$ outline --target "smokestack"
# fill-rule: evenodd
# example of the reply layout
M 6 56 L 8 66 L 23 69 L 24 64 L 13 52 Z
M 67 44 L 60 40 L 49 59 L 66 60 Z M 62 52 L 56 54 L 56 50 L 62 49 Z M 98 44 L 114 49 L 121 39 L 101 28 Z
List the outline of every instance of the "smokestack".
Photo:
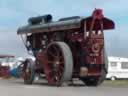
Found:
M 31 25 L 34 25 L 42 23 L 48 23 L 52 21 L 52 15 L 48 14 L 47 15 L 35 17 L 32 17 L 28 19 L 28 23 Z

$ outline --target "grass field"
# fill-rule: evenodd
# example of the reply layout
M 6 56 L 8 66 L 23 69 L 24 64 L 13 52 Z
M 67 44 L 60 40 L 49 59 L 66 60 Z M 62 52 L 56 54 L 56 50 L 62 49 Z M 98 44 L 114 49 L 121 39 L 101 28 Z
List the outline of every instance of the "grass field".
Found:
M 112 86 L 110 85 L 115 86 L 128 86 L 128 80 L 117 80 L 113 81 L 109 80 L 105 80 L 104 83 L 106 86 Z

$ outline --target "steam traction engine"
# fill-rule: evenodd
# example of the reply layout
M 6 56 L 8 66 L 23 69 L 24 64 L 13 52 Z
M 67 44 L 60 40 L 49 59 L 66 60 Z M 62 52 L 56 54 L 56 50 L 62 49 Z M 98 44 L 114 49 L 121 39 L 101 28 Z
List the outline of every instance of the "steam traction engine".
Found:
M 20 34 L 29 53 L 33 54 L 37 60 L 33 61 L 30 59 L 26 59 L 24 63 L 23 69 L 23 73 L 24 83 L 28 84 L 32 84 L 34 77 L 35 73 L 37 73 L 44 74 L 47 80 L 49 85 L 55 85 L 59 86 L 63 84 L 63 82 L 70 81 L 74 78 L 78 78 L 83 81 L 86 85 L 91 86 L 96 86 L 100 84 L 104 81 L 107 71 L 107 56 L 105 52 L 104 37 L 104 35 L 103 30 L 114 29 L 114 22 L 111 20 L 103 16 L 102 11 L 101 9 L 95 9 L 91 17 L 84 18 L 77 16 L 65 18 L 62 18 L 57 21 L 52 21 L 52 16 L 48 15 L 36 17 L 29 18 L 28 23 L 30 23 L 26 26 L 18 28 L 18 34 Z

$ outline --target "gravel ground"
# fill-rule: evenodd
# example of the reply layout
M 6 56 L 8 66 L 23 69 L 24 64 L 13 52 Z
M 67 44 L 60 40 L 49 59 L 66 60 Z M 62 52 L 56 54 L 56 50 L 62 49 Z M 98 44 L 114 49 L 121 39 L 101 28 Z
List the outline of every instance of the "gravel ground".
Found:
M 127 96 L 128 94 L 128 85 L 122 85 L 124 86 L 118 85 L 114 86 L 111 84 L 106 82 L 100 86 L 96 87 L 89 87 L 85 86 L 80 82 L 76 82 L 76 84 L 74 85 L 59 87 L 48 86 L 46 82 L 44 81 L 38 81 L 37 83 L 37 81 L 32 85 L 25 85 L 23 84 L 23 80 L 16 79 L 13 79 L 9 80 L 0 80 L 0 96 Z

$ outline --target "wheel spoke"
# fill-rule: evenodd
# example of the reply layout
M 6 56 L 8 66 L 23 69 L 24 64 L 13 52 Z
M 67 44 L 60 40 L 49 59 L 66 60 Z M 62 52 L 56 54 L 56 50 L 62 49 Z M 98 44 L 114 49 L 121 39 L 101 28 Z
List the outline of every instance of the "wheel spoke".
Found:
M 59 69 L 58 74 L 58 75 L 61 80 L 62 75 L 63 71 L 62 73 Z
M 57 46 L 53 46 L 54 50 L 56 53 L 56 57 L 60 57 L 61 55 L 61 51 Z
M 63 66 L 59 66 L 59 71 L 63 72 L 64 71 L 64 67 Z
M 54 58 L 58 60 L 64 59 L 63 58 L 63 56 L 61 56 L 60 52 L 55 53 L 58 55 L 54 55 L 56 54 L 54 53 L 50 50 L 49 52 L 48 50 L 48 54 Z
M 64 62 L 59 62 L 60 64 L 64 64 Z
M 48 51 L 48 54 L 53 57 L 56 58 L 58 57 L 56 56 L 55 55 L 52 51 Z
M 48 61 L 49 64 L 53 64 L 54 61 Z
M 52 46 L 55 52 L 59 51 L 58 50 L 58 48 L 56 46 Z
M 59 81 L 61 78 L 60 79 L 61 75 L 60 77 L 59 72 L 56 72 L 54 77 L 56 81 Z

